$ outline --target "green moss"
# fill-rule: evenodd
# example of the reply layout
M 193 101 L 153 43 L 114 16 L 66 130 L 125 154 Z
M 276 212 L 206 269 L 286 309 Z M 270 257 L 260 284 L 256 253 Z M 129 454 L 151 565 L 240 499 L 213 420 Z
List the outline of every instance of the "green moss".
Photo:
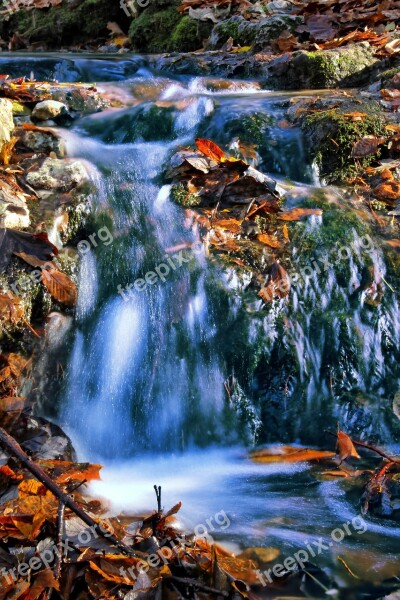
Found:
M 188 193 L 186 188 L 183 184 L 179 184 L 173 186 L 171 190 L 171 197 L 174 202 L 181 206 L 187 207 L 191 207 L 200 205 L 201 201 L 200 197 L 196 194 L 192 193 Z
M 193 51 L 202 47 L 202 41 L 210 36 L 212 27 L 207 23 L 194 20 L 185 15 L 179 22 L 173 32 L 171 38 L 171 49 L 176 51 L 183 52 Z
M 143 11 L 143 13 L 133 21 L 129 29 L 129 35 L 132 41 L 134 48 L 138 51 L 148 52 L 152 53 L 165 52 L 172 50 L 172 36 L 179 23 L 183 18 L 177 10 L 176 5 L 170 8 L 156 12 L 151 9 Z
M 321 175 L 328 183 L 341 182 L 353 175 L 361 168 L 365 168 L 375 160 L 376 155 L 355 159 L 351 155 L 354 144 L 366 135 L 385 136 L 384 120 L 381 116 L 374 114 L 368 114 L 360 121 L 354 121 L 345 117 L 335 109 L 331 110 L 318 112 L 307 117 L 302 124 L 311 158 L 315 160 L 320 170 Z
M 59 47 L 63 45 L 89 41 L 101 37 L 108 37 L 107 23 L 118 19 L 121 15 L 121 10 L 118 3 L 111 3 L 107 0 L 84 0 L 78 7 L 71 9 L 65 1 L 60 7 L 29 11 L 21 10 L 13 15 L 8 23 L 7 28 L 10 33 L 17 31 L 31 41 L 42 41 L 51 47 Z

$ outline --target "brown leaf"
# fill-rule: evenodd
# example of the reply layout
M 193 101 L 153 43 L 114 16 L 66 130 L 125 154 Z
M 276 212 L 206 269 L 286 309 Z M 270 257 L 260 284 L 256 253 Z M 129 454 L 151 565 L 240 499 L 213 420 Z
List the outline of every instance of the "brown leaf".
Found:
M 9 323 L 16 324 L 24 318 L 24 312 L 23 307 L 19 298 L 10 293 L 8 294 L 0 294 L 0 321 L 4 321 Z
M 378 137 L 370 135 L 362 138 L 362 139 L 355 143 L 352 149 L 351 156 L 354 158 L 362 158 L 366 156 L 372 155 L 378 152 L 379 148 L 383 143 L 386 139 L 383 137 Z
M 28 596 L 29 600 L 37 600 L 42 593 L 47 589 L 54 589 L 58 591 L 60 590 L 60 586 L 59 582 L 55 579 L 53 573 L 51 569 L 46 569 L 46 570 L 39 572 L 29 590 L 29 594 Z
M 373 191 L 374 195 L 379 199 L 383 201 L 394 202 L 400 198 L 400 182 L 394 181 L 386 181 L 378 185 Z
M 391 239 L 393 240 L 388 240 L 387 239 L 386 244 L 395 249 L 400 250 L 400 239 Z
M 352 441 L 348 435 L 341 431 L 338 431 L 337 438 L 337 446 L 339 458 L 343 461 L 350 457 L 358 458 L 359 459 L 360 457 Z
M 213 223 L 213 227 L 216 228 L 224 230 L 234 234 L 239 234 L 241 231 L 241 221 L 240 221 L 236 219 L 221 219 Z
M 48 270 L 44 269 L 42 272 L 42 281 L 54 299 L 67 306 L 74 306 L 77 299 L 77 289 L 75 283 L 68 278 L 65 274 L 57 270 L 53 269 Z
M 216 144 L 210 140 L 206 139 L 198 138 L 195 141 L 196 146 L 201 153 L 207 157 L 220 163 L 222 159 L 225 158 L 225 154 L 221 148 Z
M 269 271 L 265 287 L 262 288 L 258 294 L 262 298 L 264 302 L 272 302 L 274 297 L 283 298 L 289 295 L 291 285 L 290 278 L 286 270 L 278 263 L 273 263 L 269 269 Z

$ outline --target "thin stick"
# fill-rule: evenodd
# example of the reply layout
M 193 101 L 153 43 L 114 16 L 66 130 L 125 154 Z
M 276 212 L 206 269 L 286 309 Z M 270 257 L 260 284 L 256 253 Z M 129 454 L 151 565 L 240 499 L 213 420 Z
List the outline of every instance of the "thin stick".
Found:
M 78 506 L 72 498 L 61 490 L 50 478 L 42 468 L 31 460 L 14 438 L 7 433 L 4 429 L 0 427 L 0 444 L 12 455 L 18 459 L 27 470 L 62 502 L 66 507 L 70 509 L 87 525 L 93 528 L 97 533 L 111 544 L 116 546 L 124 553 L 131 556 L 136 556 L 135 552 L 116 538 L 93 519 L 82 509 Z
M 162 513 L 162 509 L 161 490 L 161 486 L 154 485 L 154 488 L 156 495 L 158 509 L 158 513 Z
M 54 576 L 57 581 L 60 578 L 62 566 L 63 558 L 62 554 L 63 550 L 63 529 L 64 525 L 65 505 L 61 500 L 58 505 L 57 524 L 57 548 L 58 550 L 55 563 L 54 570 Z

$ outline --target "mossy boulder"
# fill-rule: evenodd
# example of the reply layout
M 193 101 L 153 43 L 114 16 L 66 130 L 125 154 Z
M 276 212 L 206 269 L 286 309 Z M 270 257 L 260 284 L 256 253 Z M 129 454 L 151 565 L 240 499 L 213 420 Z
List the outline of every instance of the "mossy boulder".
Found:
M 84 43 L 101 38 L 107 38 L 109 34 L 107 27 L 108 21 L 116 21 L 122 26 L 127 26 L 125 14 L 121 9 L 119 3 L 111 0 L 84 0 L 77 6 L 72 9 L 67 0 L 65 0 L 60 6 L 30 11 L 22 10 L 12 15 L 8 21 L 3 21 L 1 25 L 2 37 L 8 38 L 16 31 L 31 42 L 41 42 L 50 48 L 58 48 L 80 43 Z
M 209 48 L 214 49 L 221 48 L 229 38 L 232 38 L 234 45 L 247 46 L 252 46 L 255 51 L 260 50 L 267 46 L 284 31 L 288 31 L 293 32 L 299 25 L 303 23 L 303 17 L 284 14 L 281 15 L 277 14 L 266 18 L 258 22 L 250 22 L 240 16 L 235 16 L 218 23 L 214 28 L 211 34 Z
M 358 169 L 367 167 L 376 158 L 376 154 L 356 159 L 352 157 L 352 150 L 356 142 L 369 135 L 380 136 L 385 136 L 385 122 L 380 113 L 378 105 L 373 103 L 361 107 L 357 104 L 352 110 L 365 111 L 365 116 L 360 120 L 354 120 L 343 115 L 349 112 L 344 109 L 332 109 L 316 112 L 305 117 L 302 123 L 306 144 L 311 159 L 315 161 L 319 169 L 321 177 L 328 183 L 342 182 L 356 173 Z
M 376 57 L 369 45 L 362 43 L 332 50 L 310 52 L 304 51 L 287 53 L 274 60 L 267 66 L 265 86 L 283 89 L 310 89 L 342 87 L 354 87 L 363 85 L 374 79 L 376 73 L 382 62 Z
M 184 52 L 196 50 L 203 46 L 203 40 L 208 37 L 211 31 L 211 25 L 193 20 L 186 15 L 179 13 L 177 9 L 177 2 L 173 2 L 164 8 L 159 3 L 155 6 L 151 5 L 142 12 L 138 17 L 133 20 L 129 29 L 129 35 L 132 41 L 133 46 L 136 51 L 154 53 L 173 51 L 177 51 Z

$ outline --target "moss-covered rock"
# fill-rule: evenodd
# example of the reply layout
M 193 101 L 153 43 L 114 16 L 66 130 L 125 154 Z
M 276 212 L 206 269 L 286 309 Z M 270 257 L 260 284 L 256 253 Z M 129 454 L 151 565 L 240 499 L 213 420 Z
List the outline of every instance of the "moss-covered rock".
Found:
M 163 3 L 152 4 L 133 20 L 129 29 L 129 35 L 135 50 L 143 52 L 156 53 L 172 51 L 186 52 L 196 50 L 203 46 L 203 40 L 209 36 L 212 27 L 207 23 L 201 23 L 179 13 L 177 7 L 178 3 L 174 1 L 164 7 Z
M 302 51 L 285 54 L 274 60 L 269 64 L 266 70 L 267 78 L 265 86 L 283 89 L 320 88 L 347 87 L 359 86 L 367 83 L 373 79 L 381 63 L 369 46 L 362 43 L 331 50 L 310 52 Z
M 171 37 L 171 49 L 175 51 L 184 52 L 199 49 L 202 45 L 203 40 L 208 38 L 212 28 L 210 24 L 194 20 L 185 15 L 180 20 L 174 30 Z
M 316 161 L 322 178 L 328 183 L 341 182 L 353 175 L 361 167 L 367 167 L 377 156 L 373 155 L 355 159 L 351 155 L 354 144 L 367 135 L 385 136 L 385 122 L 376 105 L 372 104 L 362 108 L 369 111 L 362 120 L 354 120 L 343 115 L 345 111 L 336 109 L 325 110 L 306 116 L 302 124 L 308 150 L 311 159 Z M 358 104 L 357 109 L 361 110 Z
M 76 7 L 72 8 L 66 0 L 65 0 L 59 7 L 28 11 L 23 9 L 12 15 L 9 20 L 2 23 L 2 36 L 6 38 L 11 36 L 13 32 L 17 31 L 32 42 L 42 42 L 51 48 L 59 48 L 65 45 L 88 42 L 95 39 L 108 37 L 107 22 L 116 21 L 121 25 L 125 25 L 125 16 L 118 3 L 111 0 L 84 0 Z

